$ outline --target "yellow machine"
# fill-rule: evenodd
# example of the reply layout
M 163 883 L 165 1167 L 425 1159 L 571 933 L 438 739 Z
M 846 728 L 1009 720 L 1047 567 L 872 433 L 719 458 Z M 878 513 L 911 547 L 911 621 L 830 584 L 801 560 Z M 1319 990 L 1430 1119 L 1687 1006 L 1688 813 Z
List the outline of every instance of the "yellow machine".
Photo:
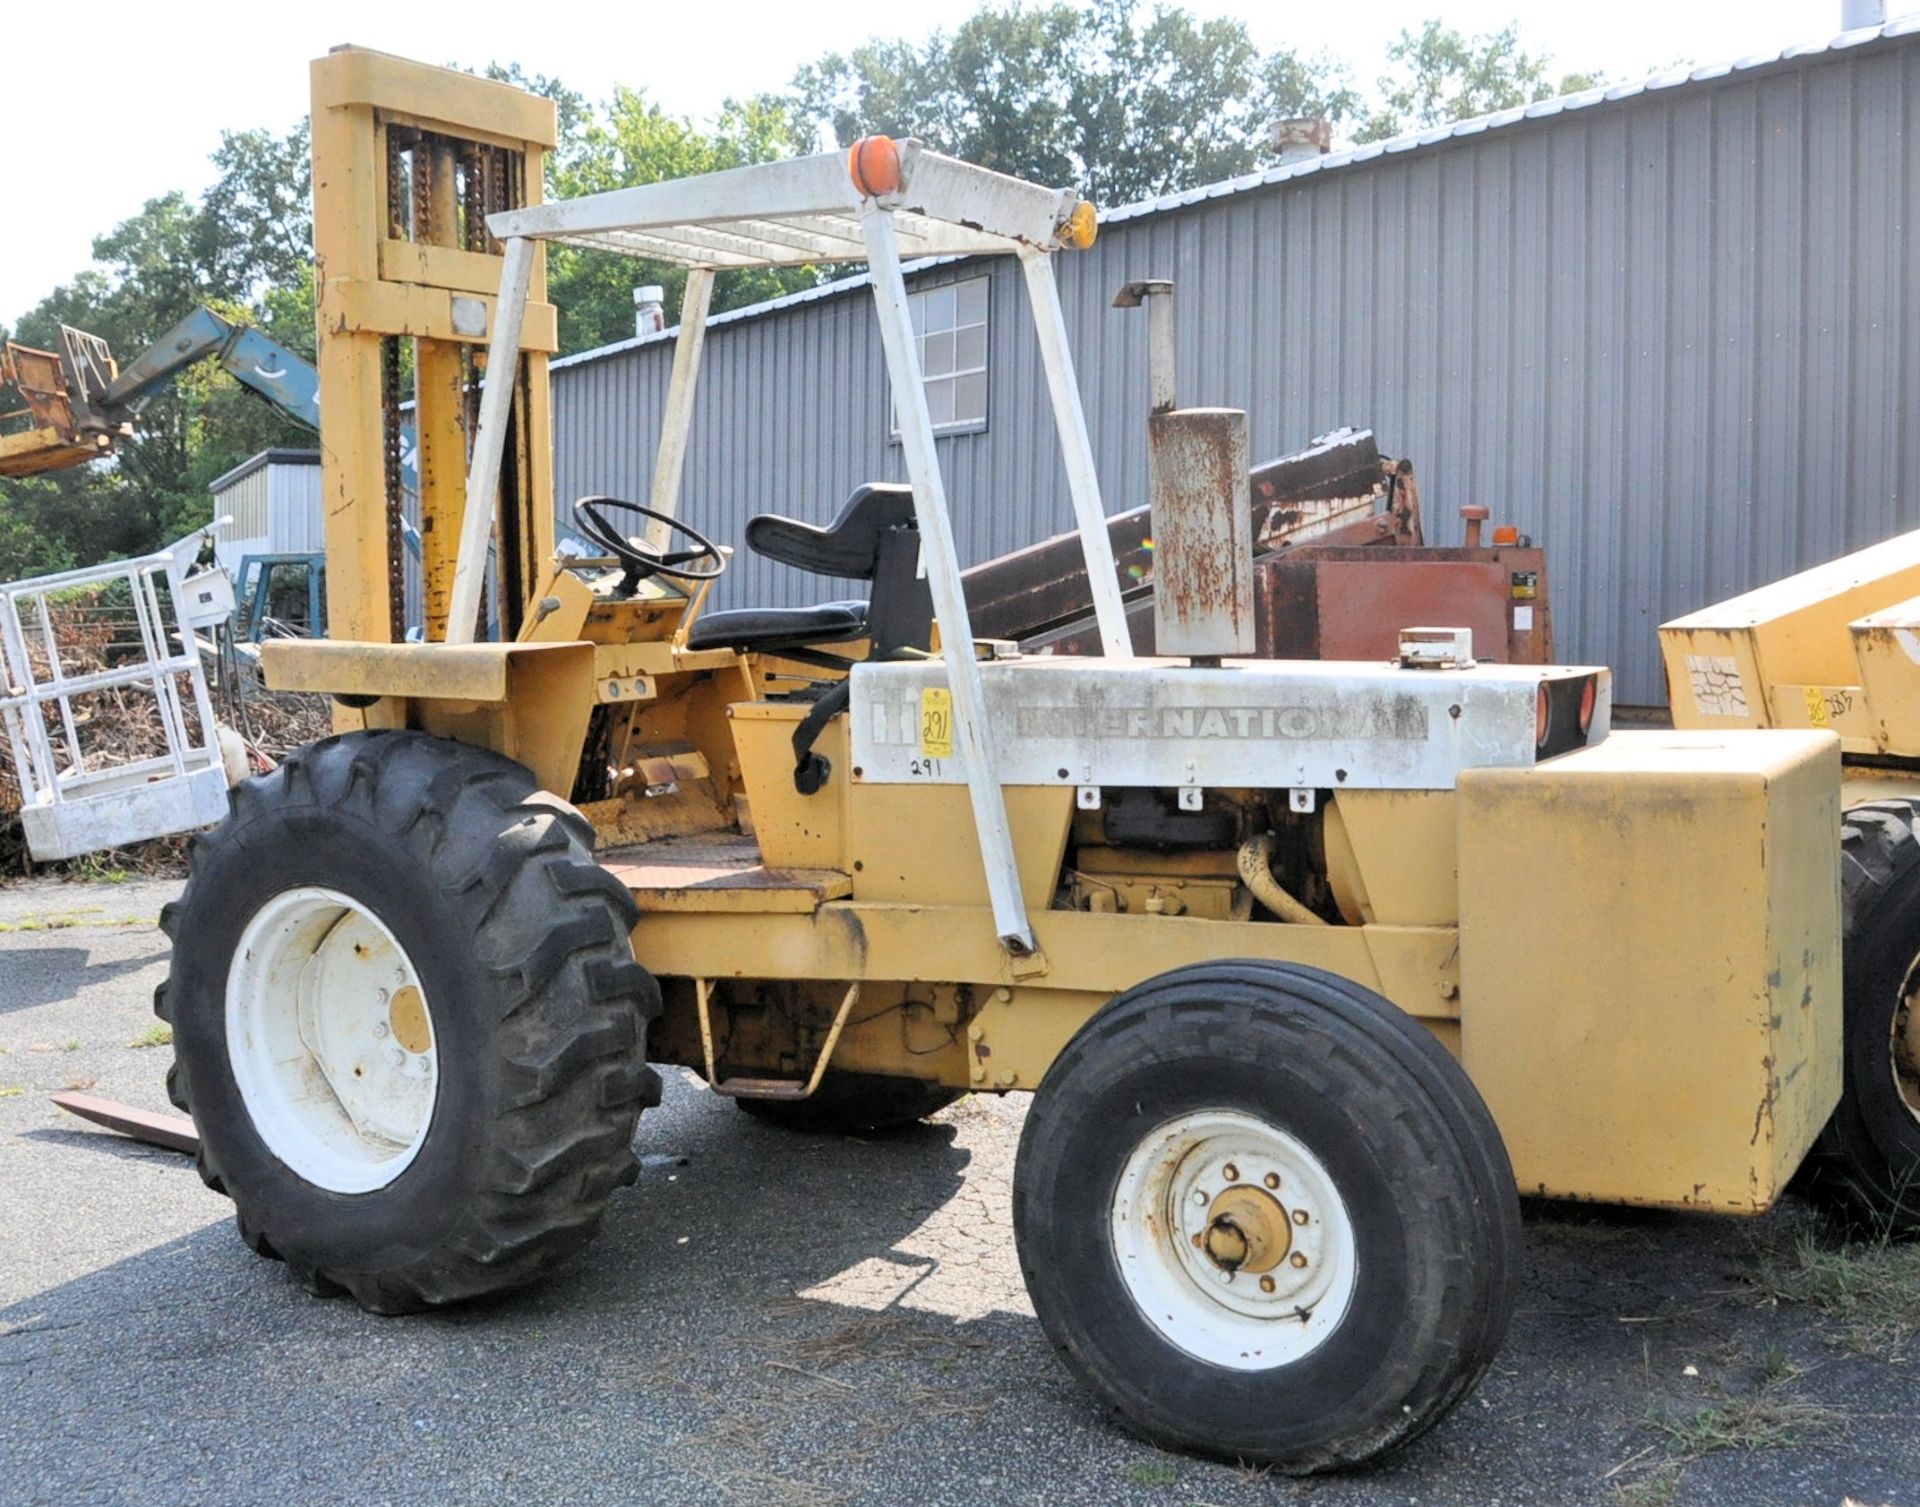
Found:
M 1392 665 L 1253 659 L 1244 413 L 1167 407 L 1148 416 L 1159 658 L 1133 658 L 1051 261 L 1092 241 L 1086 202 L 880 137 L 841 152 L 551 204 L 537 202 L 551 107 L 506 87 L 349 48 L 313 67 L 330 615 L 340 639 L 268 647 L 269 682 L 334 697 L 339 733 L 234 792 L 232 817 L 198 844 L 157 1009 L 174 1025 L 174 1097 L 198 1122 L 203 1176 L 235 1198 L 242 1236 L 309 1286 L 387 1313 L 463 1299 L 538 1277 L 592 1235 L 613 1188 L 633 1178 L 635 1122 L 674 1063 L 764 1118 L 796 1128 L 874 1128 L 927 1115 L 967 1092 L 1033 1091 L 1015 1175 L 1015 1231 L 1037 1314 L 1069 1366 L 1128 1424 L 1165 1443 L 1307 1471 L 1364 1461 L 1428 1428 L 1477 1382 L 1504 1337 L 1520 1250 L 1516 1192 L 1749 1215 L 1776 1199 L 1840 1098 L 1839 741 L 1830 731 L 1611 733 L 1606 670 L 1476 664 L 1464 632 L 1411 630 Z M 730 266 L 866 262 L 910 481 L 746 523 L 745 547 L 826 578 L 870 581 L 869 601 L 703 612 L 729 551 L 674 520 L 713 274 Z M 1028 658 L 971 632 L 901 264 L 936 255 L 1011 256 L 1021 268 L 1106 655 Z M 551 239 L 685 263 L 689 286 L 647 503 L 582 498 L 574 518 L 602 555 L 553 555 L 542 257 Z M 393 450 L 395 411 L 411 398 L 421 415 L 429 642 L 398 643 Z
M 1712 733 L 1733 729 L 1826 729 L 1841 737 L 1844 765 L 1841 830 L 1845 956 L 1844 1094 L 1802 1179 L 1807 1190 L 1873 1232 L 1920 1230 L 1920 1008 L 1920 784 L 1920 531 L 1899 536 L 1662 625 L 1661 640 L 1675 725 Z

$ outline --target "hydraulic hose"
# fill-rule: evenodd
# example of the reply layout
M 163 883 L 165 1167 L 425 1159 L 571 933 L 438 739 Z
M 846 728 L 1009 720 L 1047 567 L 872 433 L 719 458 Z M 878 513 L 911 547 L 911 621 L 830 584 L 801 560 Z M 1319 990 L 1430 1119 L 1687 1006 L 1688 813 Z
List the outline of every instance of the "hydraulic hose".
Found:
M 1273 876 L 1271 869 L 1274 840 L 1271 834 L 1261 834 L 1249 840 L 1237 850 L 1237 867 L 1242 880 L 1259 902 L 1282 920 L 1290 923 L 1323 926 L 1328 923 L 1287 891 Z

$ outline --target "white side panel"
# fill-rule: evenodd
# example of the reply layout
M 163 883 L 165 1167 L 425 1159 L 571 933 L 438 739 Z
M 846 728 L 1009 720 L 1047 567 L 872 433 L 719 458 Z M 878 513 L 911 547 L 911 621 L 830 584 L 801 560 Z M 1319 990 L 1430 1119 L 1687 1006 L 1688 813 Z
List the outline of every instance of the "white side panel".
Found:
M 1538 669 L 1489 665 L 1466 671 L 1395 670 L 1372 664 L 1244 661 L 1198 671 L 1173 660 L 1031 659 L 980 665 L 980 678 L 1000 779 L 1010 785 L 1096 785 L 1117 787 L 1451 789 L 1464 768 L 1522 766 L 1534 762 Z M 962 783 L 967 767 L 960 745 L 931 756 L 923 738 L 926 693 L 946 686 L 944 667 L 931 663 L 860 665 L 852 672 L 852 761 L 862 781 L 880 783 Z M 1606 734 L 1605 672 L 1554 670 L 1550 677 L 1599 673 L 1602 686 L 1590 739 Z

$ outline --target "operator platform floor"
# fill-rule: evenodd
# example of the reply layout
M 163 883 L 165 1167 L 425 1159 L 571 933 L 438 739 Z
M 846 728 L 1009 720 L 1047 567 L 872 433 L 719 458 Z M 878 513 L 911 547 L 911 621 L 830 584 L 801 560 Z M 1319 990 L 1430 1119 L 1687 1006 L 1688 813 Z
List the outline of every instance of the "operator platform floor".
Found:
M 811 912 L 827 901 L 852 894 L 851 876 L 831 869 L 771 869 L 764 865 L 756 838 L 727 829 L 657 839 L 645 843 L 602 850 L 595 854 L 601 864 L 630 889 L 642 912 L 695 912 L 721 910 Z

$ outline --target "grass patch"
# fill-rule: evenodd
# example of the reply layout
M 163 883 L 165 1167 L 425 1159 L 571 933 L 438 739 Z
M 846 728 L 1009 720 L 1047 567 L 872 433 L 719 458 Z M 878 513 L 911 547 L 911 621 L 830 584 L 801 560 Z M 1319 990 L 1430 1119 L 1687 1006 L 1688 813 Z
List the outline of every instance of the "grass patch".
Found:
M 127 1043 L 130 1048 L 149 1048 L 171 1045 L 173 1038 L 171 1026 L 163 1023 L 156 1023 Z
M 1836 1338 L 1845 1348 L 1886 1359 L 1896 1359 L 1920 1330 L 1920 1244 L 1875 1243 L 1833 1246 L 1803 1235 L 1788 1259 L 1769 1262 L 1761 1271 L 1756 1284 L 1774 1302 L 1807 1306 L 1839 1322 Z
M 18 1097 L 25 1095 L 27 1091 L 26 1087 L 22 1085 L 0 1085 L 0 1099 L 6 1099 Z
M 1171 1462 L 1163 1459 L 1135 1461 L 1126 1468 L 1124 1476 L 1129 1485 L 1146 1488 L 1161 1488 L 1172 1486 L 1178 1479 L 1177 1469 Z
M 1639 1476 L 1610 1486 L 1611 1502 L 1618 1507 L 1665 1507 L 1676 1499 L 1683 1472 L 1682 1464 L 1673 1460 L 1662 1460 Z
M 1684 1459 L 1696 1459 L 1707 1454 L 1732 1449 L 1748 1451 L 1789 1447 L 1834 1433 L 1846 1426 L 1847 1414 L 1824 1405 L 1787 1398 L 1762 1391 L 1743 1397 L 1724 1400 L 1681 1415 L 1657 1411 L 1649 1416 L 1649 1425 L 1666 1435 Z
M 13 921 L 0 921 L 0 934 L 53 931 L 83 927 L 129 927 L 155 924 L 153 918 L 129 916 L 108 916 L 98 908 L 88 908 L 78 911 L 25 915 Z

